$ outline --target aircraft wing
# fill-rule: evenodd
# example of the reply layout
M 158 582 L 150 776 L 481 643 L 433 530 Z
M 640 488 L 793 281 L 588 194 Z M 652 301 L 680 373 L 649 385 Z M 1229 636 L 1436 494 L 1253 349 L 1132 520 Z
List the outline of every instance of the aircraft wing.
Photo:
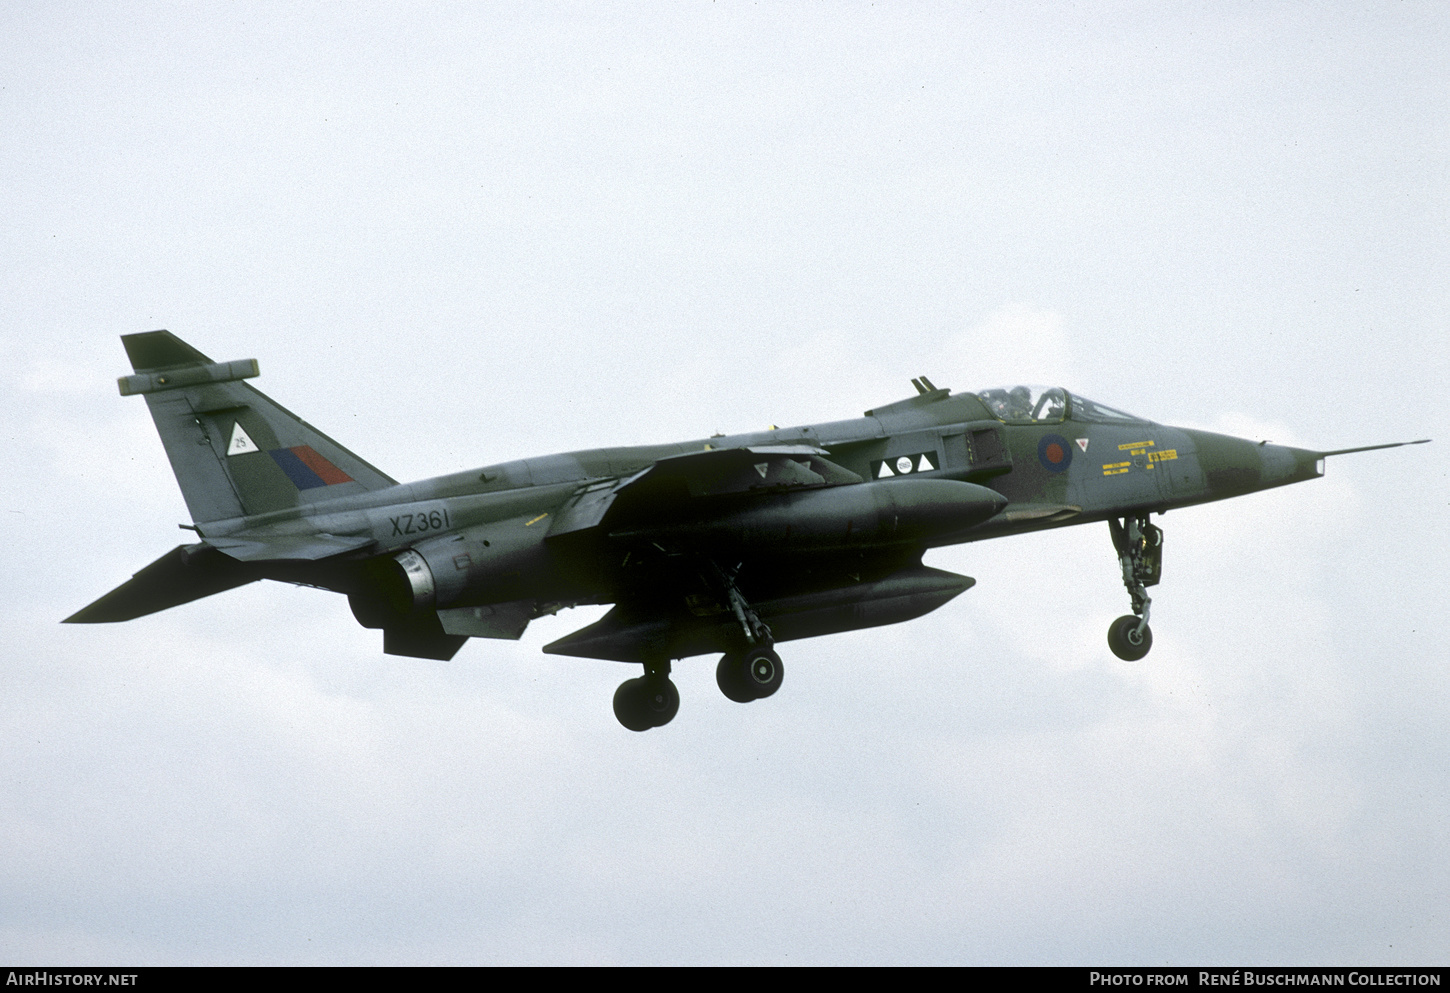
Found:
M 807 444 L 705 450 L 662 459 L 631 477 L 582 489 L 558 514 L 547 540 L 555 543 L 626 534 L 674 518 L 713 513 L 719 499 L 727 509 L 752 496 L 862 482 L 861 476 L 830 461 L 825 450 Z M 785 566 L 778 562 L 752 575 L 741 591 L 777 642 L 904 621 L 934 610 L 974 584 L 974 579 L 922 566 L 920 550 L 883 549 L 869 553 L 851 552 L 814 558 L 807 564 Z M 650 658 L 677 658 L 732 649 L 741 639 L 740 621 L 725 600 L 706 560 L 659 550 L 664 556 L 657 569 L 646 570 L 603 619 L 544 647 L 547 653 L 635 662 Z
M 705 450 L 664 458 L 633 476 L 587 488 L 575 496 L 558 514 L 550 530 L 550 538 L 598 527 L 608 518 L 612 522 L 631 516 L 633 511 L 658 511 L 662 508 L 679 508 L 695 498 L 817 487 L 862 482 L 860 476 L 828 460 L 824 450 L 810 445 L 779 445 Z
M 199 599 L 261 579 L 255 570 L 203 543 L 175 548 L 138 572 L 128 581 L 68 618 L 62 623 L 101 623 L 126 621 Z

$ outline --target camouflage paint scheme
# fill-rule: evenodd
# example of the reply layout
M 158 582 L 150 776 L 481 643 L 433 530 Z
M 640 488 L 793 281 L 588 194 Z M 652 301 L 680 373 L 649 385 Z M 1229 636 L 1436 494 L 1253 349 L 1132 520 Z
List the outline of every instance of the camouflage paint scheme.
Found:
M 917 394 L 852 419 L 661 445 L 588 450 L 515 461 L 406 484 L 396 482 L 242 381 L 258 374 L 255 360 L 215 363 L 166 331 L 122 337 L 136 374 L 121 379 L 121 393 L 145 395 L 201 540 L 178 547 L 67 621 L 125 621 L 262 578 L 315 586 L 346 594 L 360 623 L 384 631 L 384 652 L 447 660 L 471 637 L 520 638 L 530 619 L 578 604 L 616 604 L 602 620 L 545 647 L 546 652 L 642 663 L 647 677 L 622 685 L 615 711 L 634 730 L 666 723 L 679 701 L 667 677 L 671 659 L 719 652 L 721 689 L 742 702 L 773 693 L 781 678 L 773 643 L 911 619 L 938 608 L 975 581 L 921 565 L 928 548 L 1059 527 L 1111 520 L 1131 593 L 1133 584 L 1121 530 L 1156 513 L 1320 477 L 1328 453 L 1263 443 L 1141 420 L 1057 389 L 1023 388 L 957 394 L 914 379 Z M 762 656 L 761 687 L 742 691 L 729 666 L 748 655 Z M 658 689 L 654 718 L 632 717 L 631 684 Z M 1146 597 L 1139 585 L 1127 629 L 1146 630 Z M 1147 586 L 1157 581 L 1157 557 L 1141 576 Z

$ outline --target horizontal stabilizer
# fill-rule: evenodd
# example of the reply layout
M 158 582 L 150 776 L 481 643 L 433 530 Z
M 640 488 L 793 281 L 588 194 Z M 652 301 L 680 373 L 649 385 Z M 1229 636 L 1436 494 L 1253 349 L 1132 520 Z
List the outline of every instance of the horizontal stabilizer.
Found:
M 137 573 L 128 581 L 68 618 L 62 623 L 102 623 L 126 621 L 199 599 L 252 582 L 260 578 L 255 570 L 203 544 L 177 547 Z
M 259 537 L 249 536 L 208 538 L 207 543 L 234 559 L 246 562 L 258 562 L 284 560 L 317 561 L 370 546 L 375 543 L 371 537 L 341 537 L 328 534 L 314 534 Z

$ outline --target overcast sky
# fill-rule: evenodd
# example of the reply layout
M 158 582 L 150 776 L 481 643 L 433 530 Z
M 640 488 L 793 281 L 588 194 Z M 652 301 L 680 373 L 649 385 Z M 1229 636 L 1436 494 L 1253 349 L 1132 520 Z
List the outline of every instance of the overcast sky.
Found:
M 601 615 L 583 608 L 534 623 L 520 643 L 472 641 L 449 663 L 390 657 L 333 594 L 262 583 L 119 626 L 57 623 L 184 539 L 185 508 L 143 402 L 117 395 L 122 334 L 166 327 L 217 360 L 257 357 L 262 390 L 400 480 L 532 455 L 844 418 L 909 394 L 914 374 L 955 389 L 1048 381 L 1156 420 L 1323 449 L 1442 435 L 1450 364 L 1450 14 L 1444 4 L 1057 4 L 263 5 L 0 5 L 0 740 L 0 959 L 20 963 L 1443 963 L 1450 955 L 1450 654 L 1445 643 L 1449 442 L 1330 460 L 1326 479 L 1166 516 L 1165 578 L 1154 594 L 1152 655 L 1131 665 L 1110 655 L 1104 633 L 1129 604 L 1103 524 L 936 551 L 926 561 L 979 579 L 961 598 L 916 623 L 784 645 L 786 682 L 774 699 L 739 707 L 715 689 L 713 656 L 677 664 L 680 714 L 667 728 L 633 735 L 612 717 L 610 695 L 632 666 L 541 655 L 540 646 Z

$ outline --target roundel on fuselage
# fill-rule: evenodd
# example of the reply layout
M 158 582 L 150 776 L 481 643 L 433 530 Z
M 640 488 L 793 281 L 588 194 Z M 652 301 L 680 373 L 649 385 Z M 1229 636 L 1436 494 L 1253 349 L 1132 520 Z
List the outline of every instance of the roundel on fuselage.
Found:
M 1065 438 L 1056 434 L 1047 434 L 1040 439 L 1037 448 L 1038 459 L 1041 465 L 1050 472 L 1059 473 L 1066 470 L 1072 461 L 1072 444 Z

